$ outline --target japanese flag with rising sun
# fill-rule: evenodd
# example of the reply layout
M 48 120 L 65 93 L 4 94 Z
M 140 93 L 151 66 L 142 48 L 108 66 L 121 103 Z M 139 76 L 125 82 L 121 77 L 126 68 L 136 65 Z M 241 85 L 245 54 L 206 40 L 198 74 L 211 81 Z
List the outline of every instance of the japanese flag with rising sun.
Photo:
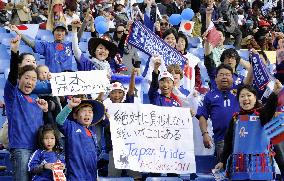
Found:
M 193 30 L 194 24 L 194 22 L 193 21 L 183 20 L 180 25 L 179 31 L 181 31 L 187 35 L 191 36 Z

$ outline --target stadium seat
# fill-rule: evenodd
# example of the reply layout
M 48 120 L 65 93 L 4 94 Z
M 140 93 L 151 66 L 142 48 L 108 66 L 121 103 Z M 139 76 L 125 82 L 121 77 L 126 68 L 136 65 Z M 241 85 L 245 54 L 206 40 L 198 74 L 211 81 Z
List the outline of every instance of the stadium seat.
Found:
M 188 40 L 188 48 L 198 48 L 201 44 L 201 39 L 198 37 L 189 37 Z
M 3 55 L 6 57 L 1 57 L 2 56 L 0 53 L 0 65 L 1 65 L 0 68 L 0 74 L 4 74 L 6 69 L 10 67 L 10 56 L 8 55 Z
M 91 39 L 91 32 L 83 32 L 82 36 L 81 37 L 80 42 L 87 42 L 90 37 Z
M 41 39 L 42 41 L 53 42 L 54 41 L 54 37 L 51 33 L 51 35 L 42 35 Z
M 134 179 L 130 177 L 99 177 L 98 180 L 101 181 L 134 181 Z
M 214 175 L 208 174 L 197 174 L 198 177 L 193 180 L 198 181 L 215 181 L 214 177 L 212 176 Z
M 10 47 L 10 43 L 12 38 L 4 38 L 1 40 L 1 44 L 6 46 L 7 49 L 11 48 Z
M 182 179 L 178 177 L 148 177 L 147 176 L 146 181 L 182 181 Z
M 239 50 L 238 52 L 240 57 L 243 59 L 248 61 L 249 59 L 249 51 L 247 50 Z
M 45 30 L 39 29 L 36 36 L 36 40 L 41 40 L 42 36 L 53 36 L 52 32 L 48 30 Z
M 33 53 L 33 49 L 30 47 L 26 45 L 20 45 L 19 49 L 19 53 Z
M 79 45 L 80 50 L 84 53 L 88 52 L 88 43 L 86 42 L 80 42 Z
M 214 168 L 217 163 L 217 160 L 215 156 L 211 155 L 197 155 L 195 156 L 196 166 L 196 173 L 202 173 L 206 174 L 211 173 L 212 168 Z
M 15 36 L 13 34 L 9 33 L 0 33 L 1 40 L 2 39 L 8 38 L 12 38 Z
M 204 48 L 191 48 L 190 47 L 189 52 L 196 56 L 202 61 L 204 60 Z
M 5 28 L 1 27 L 0 28 L 0 33 L 7 33 L 7 30 Z
M 6 170 L 5 171 L 1 171 L 0 174 L 1 175 L 5 176 L 12 175 L 12 164 L 10 159 L 10 155 L 9 151 L 5 150 L 0 150 L 0 166 L 5 166 L 6 168 Z M 0 176 L 0 180 L 2 180 L 1 178 Z
M 235 48 L 233 45 L 224 45 L 225 50 L 226 49 Z

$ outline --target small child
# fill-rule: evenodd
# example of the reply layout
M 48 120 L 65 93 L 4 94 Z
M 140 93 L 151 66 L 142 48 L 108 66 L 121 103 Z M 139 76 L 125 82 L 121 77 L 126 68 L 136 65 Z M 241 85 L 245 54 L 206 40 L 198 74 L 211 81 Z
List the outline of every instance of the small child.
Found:
M 32 173 L 33 175 L 32 181 L 39 180 L 48 180 L 52 181 L 53 179 L 53 175 L 52 171 L 54 168 L 54 164 L 57 162 L 61 162 L 60 165 L 61 163 L 60 169 L 64 171 L 65 165 L 64 166 L 65 161 L 63 155 L 62 156 L 60 152 L 59 139 L 59 133 L 53 126 L 48 124 L 40 127 L 38 133 L 38 145 L 39 149 L 38 149 L 34 152 L 30 158 L 28 165 L 28 171 Z
M 61 106 L 59 98 L 60 97 L 52 96 L 49 94 L 44 94 L 44 92 L 34 92 L 37 93 L 40 98 L 44 99 L 48 102 L 49 108 L 48 106 L 49 110 L 47 113 L 45 117 L 45 124 L 55 124 L 55 120 L 57 115 L 58 115 L 61 110 Z M 38 90 L 44 88 L 51 89 L 50 87 L 51 85 L 49 80 L 51 79 L 51 74 L 48 67 L 45 65 L 38 65 L 36 69 L 38 78 L 37 84 L 35 89 L 39 88 L 38 89 Z
M 65 153 L 66 157 L 67 177 L 67 181 L 92 180 L 96 180 L 97 176 L 97 151 L 96 136 L 89 128 L 90 125 L 99 121 L 102 119 L 105 113 L 105 107 L 101 102 L 93 100 L 82 100 L 78 98 L 73 97 L 70 101 L 57 116 L 56 121 L 60 130 L 65 137 Z
M 165 71 L 160 74 L 159 69 L 160 66 L 162 62 L 161 63 L 161 58 L 155 55 L 154 60 L 154 70 L 152 73 L 152 80 L 148 94 L 149 98 L 151 104 L 161 106 L 176 107 L 180 107 L 180 103 L 171 96 L 174 86 L 174 79 L 172 75 L 172 74 L 167 71 Z M 161 93 L 158 92 L 158 89 L 160 89 Z

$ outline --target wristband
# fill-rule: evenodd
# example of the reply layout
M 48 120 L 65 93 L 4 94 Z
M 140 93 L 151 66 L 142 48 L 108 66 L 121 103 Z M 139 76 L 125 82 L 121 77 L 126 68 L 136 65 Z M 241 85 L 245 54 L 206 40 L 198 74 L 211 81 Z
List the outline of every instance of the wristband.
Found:
M 206 135 L 204 134 L 209 134 L 208 131 L 206 131 L 202 133 L 202 136 Z

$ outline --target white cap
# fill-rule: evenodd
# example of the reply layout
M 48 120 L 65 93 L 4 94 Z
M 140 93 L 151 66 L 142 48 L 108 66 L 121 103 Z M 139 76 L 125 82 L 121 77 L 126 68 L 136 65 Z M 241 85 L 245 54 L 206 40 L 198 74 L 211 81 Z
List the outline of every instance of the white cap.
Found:
M 159 77 L 159 81 L 163 78 L 170 78 L 173 82 L 174 80 L 174 79 L 172 75 L 172 74 L 167 71 L 163 71 L 165 72 L 160 73 Z
M 115 82 L 111 84 L 110 91 L 117 90 L 121 90 L 125 91 L 125 89 L 123 85 L 119 82 Z

